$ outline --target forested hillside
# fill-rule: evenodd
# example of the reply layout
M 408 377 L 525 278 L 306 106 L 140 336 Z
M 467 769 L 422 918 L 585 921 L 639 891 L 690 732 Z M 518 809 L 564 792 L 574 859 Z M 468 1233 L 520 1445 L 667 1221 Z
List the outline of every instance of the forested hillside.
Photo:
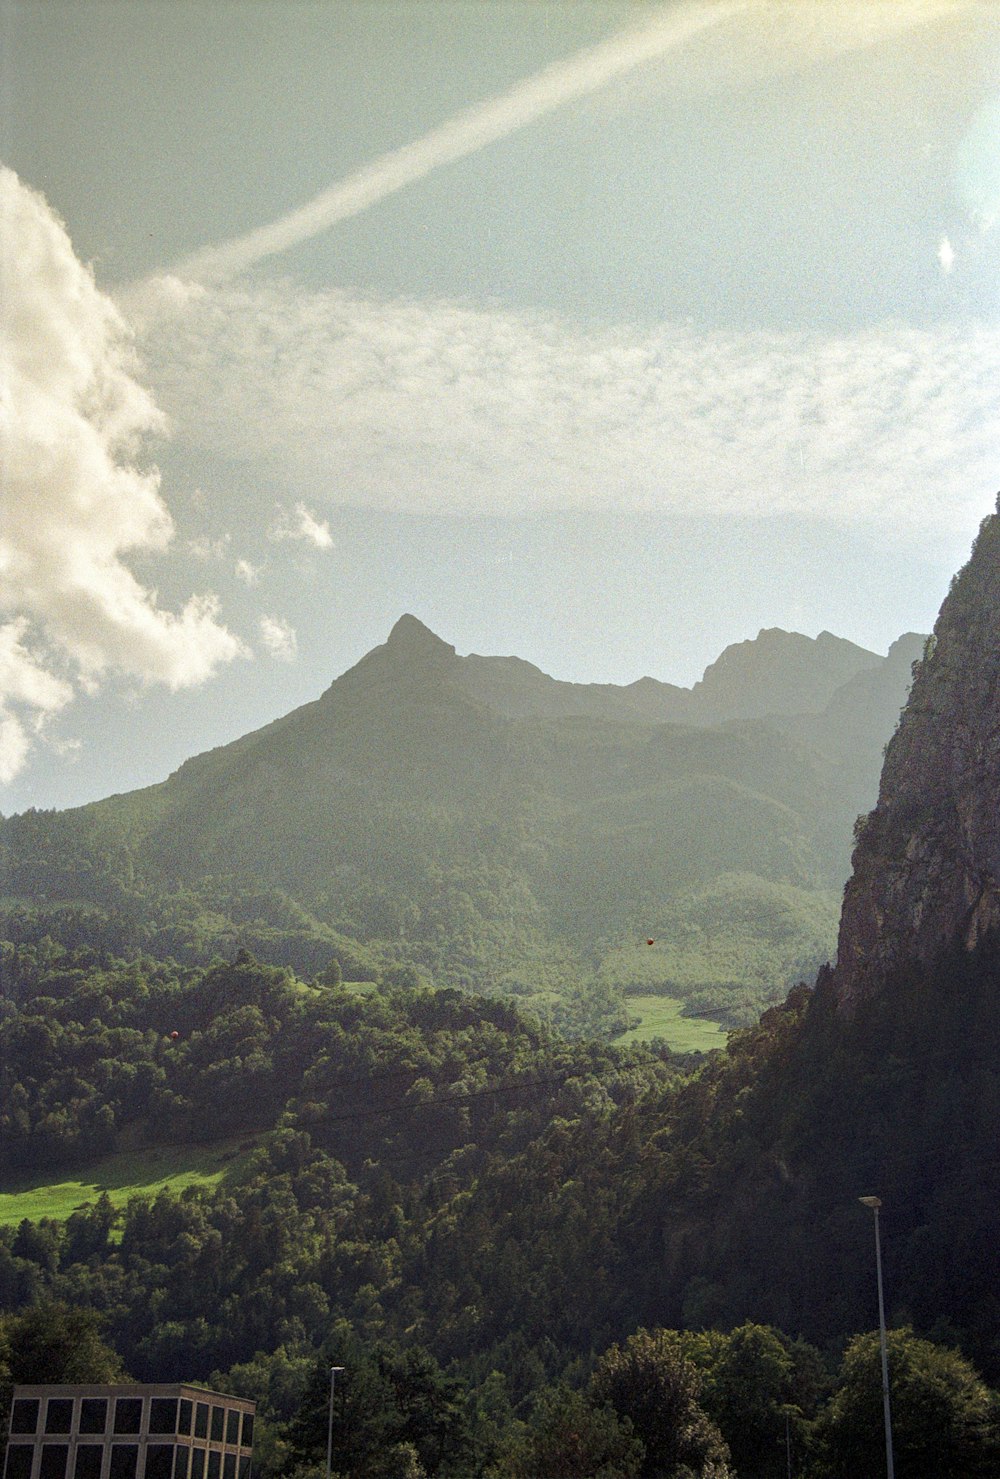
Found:
M 866 1393 L 878 1391 L 877 1345 L 856 1341 L 834 1381 L 842 1341 L 873 1323 L 870 1227 L 858 1190 L 884 1196 L 888 1306 L 895 1330 L 894 1371 L 916 1405 L 899 1439 L 925 1453 L 925 1403 L 946 1402 L 930 1454 L 956 1456 L 952 1469 L 914 1468 L 914 1474 L 989 1475 L 996 1457 L 997 1404 L 962 1360 L 925 1342 L 958 1343 L 994 1381 L 1000 1369 L 995 1333 L 997 976 L 995 955 L 945 962 L 943 976 L 894 982 L 892 998 L 848 1024 L 804 988 L 694 1075 L 662 1053 L 568 1043 L 504 1004 L 453 991 L 309 985 L 247 956 L 207 969 L 63 954 L 53 945 L 7 952 L 0 1038 L 2 1186 L 35 1184 L 118 1147 L 148 1148 L 234 1137 L 240 1149 L 217 1188 L 134 1196 L 122 1212 L 104 1194 L 62 1220 L 23 1220 L 0 1229 L 0 1356 L 22 1380 L 47 1349 L 40 1330 L 63 1330 L 61 1307 L 96 1313 L 115 1353 L 138 1378 L 201 1378 L 262 1401 L 261 1471 L 305 1473 L 323 1452 L 327 1365 L 346 1365 L 336 1472 L 353 1477 L 598 1474 L 676 1474 L 642 1457 L 667 1452 L 720 1479 L 727 1449 L 743 1479 L 780 1474 L 786 1423 L 798 1464 L 812 1452 L 816 1475 L 839 1479 L 878 1455 Z M 658 1393 L 659 1426 L 634 1396 L 643 1383 Z

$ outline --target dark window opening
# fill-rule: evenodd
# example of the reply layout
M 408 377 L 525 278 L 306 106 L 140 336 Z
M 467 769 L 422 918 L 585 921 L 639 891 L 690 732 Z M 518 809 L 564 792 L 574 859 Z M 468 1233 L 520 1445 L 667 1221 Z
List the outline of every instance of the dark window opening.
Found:
M 207 1403 L 197 1402 L 195 1410 L 195 1436 L 201 1438 L 206 1438 L 208 1434 L 208 1413 L 209 1409 Z
M 190 1479 L 203 1479 L 205 1459 L 205 1450 L 198 1448 L 192 1449 Z
M 15 1400 L 12 1407 L 10 1430 L 10 1434 L 33 1434 L 37 1431 L 40 1405 L 39 1399 L 22 1399 Z
M 238 1409 L 228 1409 L 226 1415 L 226 1435 L 225 1440 L 227 1444 L 238 1444 L 239 1438 L 240 1413 Z
M 156 1444 L 150 1443 L 146 1449 L 145 1479 L 172 1479 L 174 1452 L 173 1444 Z
M 39 1479 L 66 1479 L 69 1445 L 61 1443 L 53 1444 L 42 1444 Z
M 210 1450 L 208 1455 L 207 1472 L 207 1479 L 220 1479 L 221 1455 L 218 1450 Z
M 223 1442 L 224 1428 L 225 1410 L 220 1407 L 213 1406 L 211 1416 L 211 1441 L 216 1442 Z
M 192 1401 L 188 1399 L 181 1399 L 179 1405 L 178 1432 L 185 1435 L 189 1435 L 191 1431 L 191 1427 L 193 1407 Z
M 118 1398 L 115 1407 L 114 1434 L 138 1434 L 141 1428 L 142 1406 L 142 1398 Z
M 45 1431 L 49 1433 L 62 1434 L 69 1434 L 72 1427 L 73 1399 L 49 1399 L 47 1403 Z
M 83 1398 L 81 1404 L 80 1426 L 79 1430 L 81 1434 L 103 1434 L 106 1430 L 108 1402 L 103 1398 Z
M 79 1444 L 76 1451 L 74 1471 L 74 1479 L 100 1479 L 104 1448 L 103 1444 Z
M 169 1398 L 152 1398 L 150 1405 L 149 1434 L 172 1434 L 176 1431 L 178 1399 Z
M 242 1445 L 248 1448 L 252 1446 L 253 1438 L 254 1415 L 251 1413 L 244 1413 L 243 1420 Z
M 116 1444 L 112 1446 L 109 1474 L 109 1479 L 136 1479 L 138 1456 L 138 1445 L 128 1444 Z
M 34 1450 L 34 1446 L 29 1444 L 12 1444 L 8 1445 L 6 1460 L 5 1479 L 30 1479 Z

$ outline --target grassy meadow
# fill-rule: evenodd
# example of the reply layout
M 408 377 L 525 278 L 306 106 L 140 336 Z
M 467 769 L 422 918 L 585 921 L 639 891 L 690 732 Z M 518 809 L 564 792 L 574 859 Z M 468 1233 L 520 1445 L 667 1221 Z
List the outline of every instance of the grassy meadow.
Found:
M 683 1016 L 684 1001 L 678 998 L 661 995 L 636 995 L 627 997 L 627 1005 L 630 1011 L 637 1012 L 641 1019 L 639 1024 L 615 1040 L 620 1043 L 648 1041 L 654 1038 L 663 1038 L 671 1049 L 680 1052 L 708 1051 L 726 1047 L 727 1032 L 719 1023 L 703 1019 Z
M 117 1153 L 77 1170 L 65 1179 L 43 1180 L 38 1176 L 0 1186 L 0 1225 L 18 1225 L 24 1218 L 34 1222 L 46 1217 L 62 1221 L 88 1202 L 95 1202 L 105 1191 L 115 1207 L 123 1207 L 131 1196 L 154 1196 L 164 1188 L 176 1194 L 193 1185 L 206 1186 L 215 1184 L 240 1167 L 253 1143 L 247 1137 L 198 1146 L 184 1145 L 151 1148 Z

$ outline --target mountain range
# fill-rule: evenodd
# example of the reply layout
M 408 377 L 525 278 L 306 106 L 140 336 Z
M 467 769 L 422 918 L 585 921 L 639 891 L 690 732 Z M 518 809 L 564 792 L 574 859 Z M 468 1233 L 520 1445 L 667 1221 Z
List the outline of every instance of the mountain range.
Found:
M 883 657 L 825 632 L 815 639 L 774 629 L 728 648 L 690 690 L 646 678 L 627 686 L 559 682 L 518 657 L 462 656 L 414 617 L 404 614 L 383 643 L 336 680 L 320 698 L 233 743 L 190 759 L 161 784 L 65 812 L 27 812 L 0 825 L 7 894 L 37 902 L 82 902 L 141 914 L 199 915 L 202 937 L 207 916 L 261 926 L 249 943 L 268 954 L 267 930 L 283 935 L 270 952 L 302 969 L 315 969 L 321 956 L 368 953 L 384 967 L 409 963 L 438 981 L 554 1001 L 571 989 L 602 1002 L 636 990 L 676 994 L 694 1010 L 744 1021 L 831 955 L 854 818 L 874 799 L 882 751 L 899 714 L 923 637 L 908 633 Z
M 321 840 L 340 790 L 398 786 L 371 836 L 390 852 L 389 824 L 426 796 L 443 811 L 439 845 L 521 765 L 550 814 L 527 840 L 539 880 L 555 854 L 553 818 L 586 814 L 603 776 L 625 778 L 602 802 L 628 818 L 629 783 L 663 751 L 712 759 L 717 769 L 679 772 L 720 781 L 736 756 L 786 776 L 788 754 L 810 756 L 815 779 L 850 734 L 845 692 L 861 712 L 881 669 L 866 661 L 817 708 L 706 724 L 574 716 L 507 719 L 461 690 L 462 658 L 411 620 L 308 708 L 216 755 L 197 758 L 162 786 L 67 815 L 26 814 L 3 824 L 8 869 L 27 898 L 32 870 L 64 891 L 42 903 L 5 905 L 0 1053 L 0 1164 L 38 1178 L 112 1150 L 144 1149 L 143 1186 L 163 1150 L 225 1134 L 240 1137 L 240 1162 L 217 1189 L 133 1197 L 120 1215 L 107 1196 L 60 1224 L 29 1215 L 0 1239 L 0 1292 L 14 1310 L 54 1298 L 100 1310 L 130 1369 L 153 1380 L 193 1376 L 260 1397 L 312 1369 L 324 1417 L 330 1365 L 387 1345 L 461 1373 L 508 1425 L 533 1393 L 586 1372 L 596 1353 L 641 1331 L 694 1330 L 704 1348 L 738 1338 L 742 1350 L 719 1421 L 747 1479 L 773 1479 L 787 1468 L 789 1433 L 823 1479 L 879 1471 L 882 1405 L 877 1335 L 849 1343 L 843 1374 L 861 1350 L 858 1444 L 834 1463 L 822 1445 L 845 1386 L 825 1406 L 825 1361 L 877 1318 L 870 1204 L 879 1198 L 893 1413 L 902 1474 L 994 1475 L 1000 1438 L 995 1400 L 982 1389 L 956 1428 L 943 1395 L 962 1350 L 994 1381 L 1000 1371 L 998 1225 L 1000 790 L 1000 516 L 986 522 L 914 670 L 910 697 L 888 746 L 876 803 L 858 823 L 836 958 L 696 1067 L 651 1046 L 568 1041 L 514 1004 L 388 978 L 393 940 L 341 936 L 278 889 L 266 890 L 246 829 L 267 840 L 260 804 L 220 839 L 221 818 L 273 788 L 275 826 L 294 787 L 313 787 L 312 837 Z M 211 896 L 251 920 L 285 911 L 284 949 L 293 919 L 377 963 L 383 985 L 366 990 L 327 971 L 310 983 L 241 951 L 202 969 L 122 949 L 123 926 L 157 901 L 162 921 L 200 906 L 205 947 L 213 946 Z M 445 946 L 475 954 L 475 913 L 446 921 Z M 735 876 L 716 874 L 712 888 L 728 897 L 729 939 L 739 925 Z M 405 949 L 420 942 L 420 915 L 403 918 Z M 518 684 L 545 689 L 550 680 L 513 667 Z

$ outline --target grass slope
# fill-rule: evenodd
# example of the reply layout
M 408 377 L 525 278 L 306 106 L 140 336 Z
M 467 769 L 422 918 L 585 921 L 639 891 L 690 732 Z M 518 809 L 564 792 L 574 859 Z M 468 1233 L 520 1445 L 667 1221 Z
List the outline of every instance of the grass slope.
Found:
M 679 1052 L 708 1051 L 726 1047 L 727 1033 L 717 1022 L 682 1016 L 685 1003 L 680 999 L 662 995 L 650 996 L 629 996 L 628 1007 L 640 1014 L 640 1024 L 623 1034 L 616 1042 L 622 1044 L 663 1038 L 672 1050 Z
M 165 1188 L 177 1194 L 190 1185 L 213 1186 L 242 1166 L 252 1142 L 246 1137 L 203 1145 L 163 1146 L 117 1153 L 78 1170 L 69 1180 L 51 1181 L 29 1177 L 0 1189 L 0 1225 L 17 1225 L 23 1220 L 38 1221 L 44 1218 L 64 1220 L 88 1202 L 94 1202 L 106 1191 L 114 1207 L 123 1207 L 132 1196 L 152 1197 Z

